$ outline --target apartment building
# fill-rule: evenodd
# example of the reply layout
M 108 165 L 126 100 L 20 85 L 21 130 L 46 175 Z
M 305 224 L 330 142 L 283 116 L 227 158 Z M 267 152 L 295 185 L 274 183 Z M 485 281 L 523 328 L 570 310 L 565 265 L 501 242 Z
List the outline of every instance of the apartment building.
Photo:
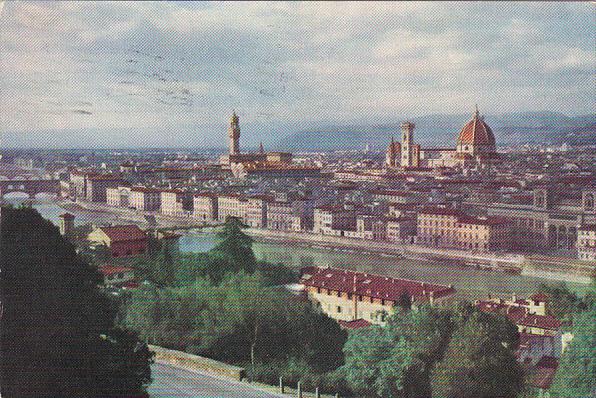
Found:
M 210 193 L 199 193 L 194 195 L 193 200 L 193 214 L 194 218 L 205 222 L 214 221 L 218 219 L 218 198 L 216 194 Z
M 227 194 L 223 195 L 218 195 L 218 202 L 217 206 L 218 210 L 218 221 L 225 222 L 227 217 L 234 217 L 239 218 L 242 222 L 246 223 L 247 217 L 248 200 L 246 198 L 236 194 Z
M 188 216 L 192 214 L 193 210 L 193 193 L 177 189 L 168 189 L 166 190 L 161 190 L 160 197 L 160 212 L 166 215 L 177 216 Z
M 455 293 L 455 289 L 451 286 L 432 284 L 420 281 L 406 280 L 336 268 L 322 267 L 306 267 L 301 270 L 301 282 L 305 289 L 307 295 L 316 307 L 332 318 L 343 321 L 351 321 L 362 319 L 375 324 L 383 324 L 387 315 L 391 314 L 396 306 L 403 300 L 408 300 L 414 305 L 421 303 L 439 304 Z
M 161 192 L 159 189 L 143 187 L 132 187 L 130 193 L 130 197 L 129 201 L 131 207 L 141 211 L 156 211 L 160 210 L 161 202 Z
M 577 244 L 578 256 L 579 259 L 589 261 L 596 261 L 596 224 L 589 224 L 587 225 L 583 225 L 578 228 Z
M 108 205 L 116 207 L 124 207 L 126 208 L 130 206 L 130 198 L 131 188 L 128 186 L 120 186 L 116 187 L 111 187 L 106 189 L 106 201 Z
M 419 210 L 417 217 L 417 243 L 437 247 L 484 251 L 506 250 L 510 247 L 508 220 L 502 217 L 479 217 L 467 215 L 455 210 L 434 207 Z
M 344 236 L 344 231 L 356 231 L 356 214 L 353 207 L 346 205 L 322 205 L 324 206 L 319 206 L 314 209 L 313 224 L 313 232 L 318 234 L 327 235 Z

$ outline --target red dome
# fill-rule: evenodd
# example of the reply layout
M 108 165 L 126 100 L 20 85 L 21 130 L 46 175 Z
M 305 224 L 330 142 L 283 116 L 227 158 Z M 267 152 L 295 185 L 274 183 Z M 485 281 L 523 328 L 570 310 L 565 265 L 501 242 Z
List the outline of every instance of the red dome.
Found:
M 484 121 L 482 117 L 481 118 L 477 109 L 472 119 L 464 125 L 459 135 L 458 141 L 458 145 L 490 146 L 493 147 L 496 145 L 494 135 L 491 129 Z

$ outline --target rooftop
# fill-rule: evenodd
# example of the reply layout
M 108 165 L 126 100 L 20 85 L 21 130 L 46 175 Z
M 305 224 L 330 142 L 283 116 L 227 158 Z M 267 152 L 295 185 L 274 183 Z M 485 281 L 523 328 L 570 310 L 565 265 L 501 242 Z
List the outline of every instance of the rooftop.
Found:
M 100 227 L 101 230 L 109 237 L 112 242 L 117 242 L 137 240 L 143 240 L 147 238 L 146 234 L 136 225 L 120 225 L 118 226 Z
M 304 285 L 352 293 L 364 296 L 397 301 L 405 294 L 409 297 L 414 297 L 417 299 L 439 298 L 453 294 L 455 290 L 452 286 L 448 286 L 428 283 L 420 281 L 401 279 L 353 271 L 348 269 L 313 267 L 306 267 L 301 269 L 301 280 Z

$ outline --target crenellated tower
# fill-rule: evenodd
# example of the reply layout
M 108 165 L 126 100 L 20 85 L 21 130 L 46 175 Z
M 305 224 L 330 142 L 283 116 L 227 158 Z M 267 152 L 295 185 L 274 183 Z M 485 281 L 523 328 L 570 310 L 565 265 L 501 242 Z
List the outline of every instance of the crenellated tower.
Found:
M 410 167 L 414 166 L 413 145 L 414 147 L 414 132 L 415 124 L 411 122 L 408 121 L 401 123 L 402 138 L 401 149 L 401 167 Z
M 239 118 L 234 110 L 230 120 L 230 125 L 228 129 L 229 143 L 229 154 L 232 155 L 240 154 L 239 143 L 240 135 Z

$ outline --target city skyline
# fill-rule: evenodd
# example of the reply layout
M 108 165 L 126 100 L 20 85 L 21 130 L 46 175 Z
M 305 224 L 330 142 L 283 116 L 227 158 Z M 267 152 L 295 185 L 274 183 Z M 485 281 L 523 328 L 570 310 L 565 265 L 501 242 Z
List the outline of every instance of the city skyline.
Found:
M 591 113 L 594 102 L 590 86 L 594 63 L 592 18 L 593 4 L 523 4 L 512 7 L 493 4 L 466 3 L 465 7 L 451 7 L 447 4 L 406 3 L 396 4 L 277 3 L 273 4 L 159 3 L 89 3 L 5 3 L 0 18 L 0 65 L 3 71 L 0 86 L 5 94 L 0 101 L 2 144 L 10 146 L 13 136 L 28 142 L 24 136 L 35 132 L 41 142 L 51 142 L 50 135 L 69 143 L 85 136 L 85 131 L 91 131 L 94 139 L 117 146 L 171 146 L 200 146 L 188 140 L 195 140 L 206 146 L 218 146 L 225 138 L 225 121 L 233 108 L 241 115 L 252 147 L 272 134 L 281 135 L 327 124 L 394 123 L 401 118 L 440 113 L 469 114 L 475 102 L 488 114 L 536 111 L 549 111 L 575 115 Z

